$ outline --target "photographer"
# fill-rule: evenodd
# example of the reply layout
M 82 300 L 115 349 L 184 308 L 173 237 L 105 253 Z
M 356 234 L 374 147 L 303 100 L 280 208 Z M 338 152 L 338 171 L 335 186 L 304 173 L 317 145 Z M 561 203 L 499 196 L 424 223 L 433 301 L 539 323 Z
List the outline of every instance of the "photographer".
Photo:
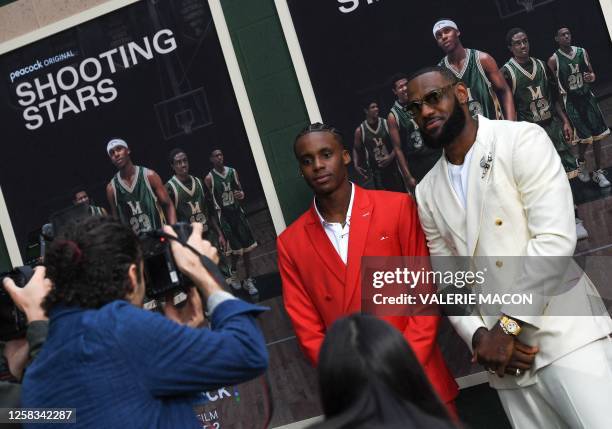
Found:
M 25 313 L 28 323 L 25 339 L 12 340 L 6 343 L 2 354 L 6 357 L 8 369 L 15 381 L 20 380 L 27 363 L 35 357 L 43 344 L 47 335 L 48 325 L 47 318 L 41 306 L 43 300 L 51 288 L 51 282 L 45 278 L 45 267 L 37 267 L 31 281 L 23 288 L 17 287 L 12 279 L 8 278 L 3 279 L 3 285 L 9 295 L 18 308 Z M 0 384 L 0 408 L 18 407 L 20 405 L 21 385 L 17 382 L 3 381 Z
M 263 309 L 236 299 L 222 290 L 202 264 L 199 256 L 176 241 L 171 240 L 171 249 L 179 269 L 191 279 L 196 287 L 189 289 L 187 304 L 181 310 L 168 303 L 164 308 L 165 317 L 141 309 L 145 292 L 142 252 L 137 238 L 130 228 L 108 218 L 94 216 L 70 228 L 52 244 L 46 255 L 47 276 L 55 285 L 43 303 L 50 320 L 48 340 L 25 375 L 22 400 L 23 407 L 76 408 L 76 426 L 89 428 L 142 427 L 199 428 L 191 403 L 196 393 L 246 381 L 263 373 L 267 366 L 267 349 L 254 318 Z M 216 263 L 218 259 L 216 249 L 201 238 L 201 224 L 195 224 L 187 244 Z M 212 329 L 195 329 L 203 323 L 202 303 L 198 291 L 205 297 Z M 171 227 L 164 227 L 165 233 L 175 236 Z

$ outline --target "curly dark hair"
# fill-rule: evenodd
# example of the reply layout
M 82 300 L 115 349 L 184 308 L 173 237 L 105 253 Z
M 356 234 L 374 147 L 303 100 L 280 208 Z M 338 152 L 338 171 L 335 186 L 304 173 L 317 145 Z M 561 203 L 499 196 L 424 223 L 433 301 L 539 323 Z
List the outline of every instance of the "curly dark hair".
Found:
M 142 259 L 142 251 L 137 236 L 128 226 L 121 224 L 112 218 L 95 216 L 68 226 L 52 243 L 45 255 L 45 263 L 48 278 L 53 281 L 54 286 L 44 301 L 43 306 L 47 312 L 57 304 L 95 309 L 115 300 L 124 299 L 130 290 L 128 271 L 131 264 L 136 264 L 139 278 L 141 276 L 140 263 Z

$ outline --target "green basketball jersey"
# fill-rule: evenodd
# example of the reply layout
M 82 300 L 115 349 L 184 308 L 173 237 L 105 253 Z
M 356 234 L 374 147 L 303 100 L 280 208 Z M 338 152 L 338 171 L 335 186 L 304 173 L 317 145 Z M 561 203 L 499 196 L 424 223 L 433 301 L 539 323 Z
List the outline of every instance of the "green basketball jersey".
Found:
M 398 125 L 402 151 L 407 154 L 430 152 L 430 149 L 424 145 L 422 137 L 418 127 L 411 114 L 407 112 L 401 104 L 396 100 L 394 104 L 391 108 L 391 113 L 394 117 Z
M 548 122 L 552 117 L 553 99 L 546 67 L 544 63 L 538 59 L 530 58 L 530 62 L 524 67 L 512 57 L 503 67 L 506 74 L 510 76 L 511 84 L 511 88 L 517 113 L 517 119 L 520 121 L 526 121 L 534 123 L 540 123 Z
M 464 82 L 468 89 L 468 107 L 473 116 L 480 114 L 490 119 L 503 119 L 501 106 L 489 80 L 486 75 L 480 61 L 480 51 L 472 49 L 466 49 L 466 58 L 462 70 L 458 71 L 450 64 L 447 56 L 440 61 L 439 66 L 445 67 L 451 71 L 457 78 Z
M 115 175 L 111 181 L 111 185 L 114 191 L 115 203 L 120 220 L 123 224 L 130 224 L 135 233 L 139 233 L 158 229 L 162 226 L 163 215 L 157 203 L 157 198 L 151 186 L 147 177 L 147 169 L 139 166 L 135 166 L 136 172 L 136 178 L 130 188 L 121 178 L 119 172 Z
M 365 147 L 370 166 L 377 170 L 378 166 L 377 162 L 387 157 L 393 150 L 386 120 L 379 117 L 376 129 L 373 129 L 368 123 L 366 119 L 360 126 L 362 138 L 362 142 Z
M 89 212 L 91 216 L 103 216 L 104 214 L 101 207 L 92 205 L 90 205 L 89 208 Z
M 166 187 L 176 210 L 177 221 L 190 223 L 199 222 L 203 224 L 203 230 L 205 233 L 208 229 L 208 213 L 205 193 L 200 179 L 189 176 L 190 181 L 187 185 L 180 180 L 175 175 L 166 183 Z
M 590 85 L 583 80 L 583 73 L 589 71 L 588 66 L 588 62 L 583 48 L 572 46 L 572 54 L 568 54 L 559 49 L 553 54 L 556 64 L 556 74 L 562 89 L 570 96 L 580 96 L 590 94 Z
M 211 170 L 210 175 L 212 183 L 213 197 L 216 206 L 222 209 L 233 209 L 241 207 L 234 197 L 234 191 L 239 191 L 241 190 L 237 182 L 234 169 L 226 166 L 223 174 L 219 173 L 216 169 Z

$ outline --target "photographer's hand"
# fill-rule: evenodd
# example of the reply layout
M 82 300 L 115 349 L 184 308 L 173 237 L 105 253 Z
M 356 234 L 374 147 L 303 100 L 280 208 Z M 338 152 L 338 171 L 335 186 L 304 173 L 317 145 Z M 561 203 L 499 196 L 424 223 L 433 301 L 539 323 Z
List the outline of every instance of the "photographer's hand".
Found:
M 3 285 L 9 295 L 17 307 L 24 312 L 29 323 L 38 320 L 47 320 L 47 317 L 42 307 L 42 302 L 52 287 L 52 283 L 49 279 L 45 278 L 45 267 L 40 266 L 35 268 L 33 276 L 27 284 L 22 288 L 17 287 L 12 279 L 8 278 L 4 278 Z
M 27 341 L 24 337 L 19 339 L 16 339 L 6 342 L 4 349 L 4 356 L 7 362 L 10 373 L 18 380 L 22 378 L 24 370 L 27 365 L 29 357 L 29 346 Z
M 179 270 L 189 277 L 203 294 L 205 299 L 215 292 L 222 291 L 222 289 L 203 265 L 199 257 L 190 250 L 175 240 L 170 240 L 171 248 L 174 258 Z M 193 231 L 187 242 L 187 243 L 201 254 L 207 257 L 217 264 L 219 260 L 217 250 L 209 241 L 202 239 L 202 223 L 192 223 Z M 170 226 L 167 225 L 162 228 L 166 234 L 176 237 L 176 234 Z
M 167 300 L 163 308 L 163 312 L 167 318 L 180 324 L 189 326 L 193 328 L 198 328 L 204 323 L 204 316 L 203 305 L 199 294 L 196 288 L 189 288 L 187 294 L 188 296 L 186 304 L 180 308 L 178 308 L 172 304 L 170 300 Z

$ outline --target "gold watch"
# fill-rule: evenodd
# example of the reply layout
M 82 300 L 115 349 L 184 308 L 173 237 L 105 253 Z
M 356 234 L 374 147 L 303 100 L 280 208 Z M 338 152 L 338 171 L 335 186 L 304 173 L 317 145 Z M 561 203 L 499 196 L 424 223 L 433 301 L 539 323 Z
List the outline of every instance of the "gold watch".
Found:
M 504 315 L 499 319 L 500 326 L 505 334 L 514 336 L 518 336 L 521 332 L 522 329 L 518 322 Z

